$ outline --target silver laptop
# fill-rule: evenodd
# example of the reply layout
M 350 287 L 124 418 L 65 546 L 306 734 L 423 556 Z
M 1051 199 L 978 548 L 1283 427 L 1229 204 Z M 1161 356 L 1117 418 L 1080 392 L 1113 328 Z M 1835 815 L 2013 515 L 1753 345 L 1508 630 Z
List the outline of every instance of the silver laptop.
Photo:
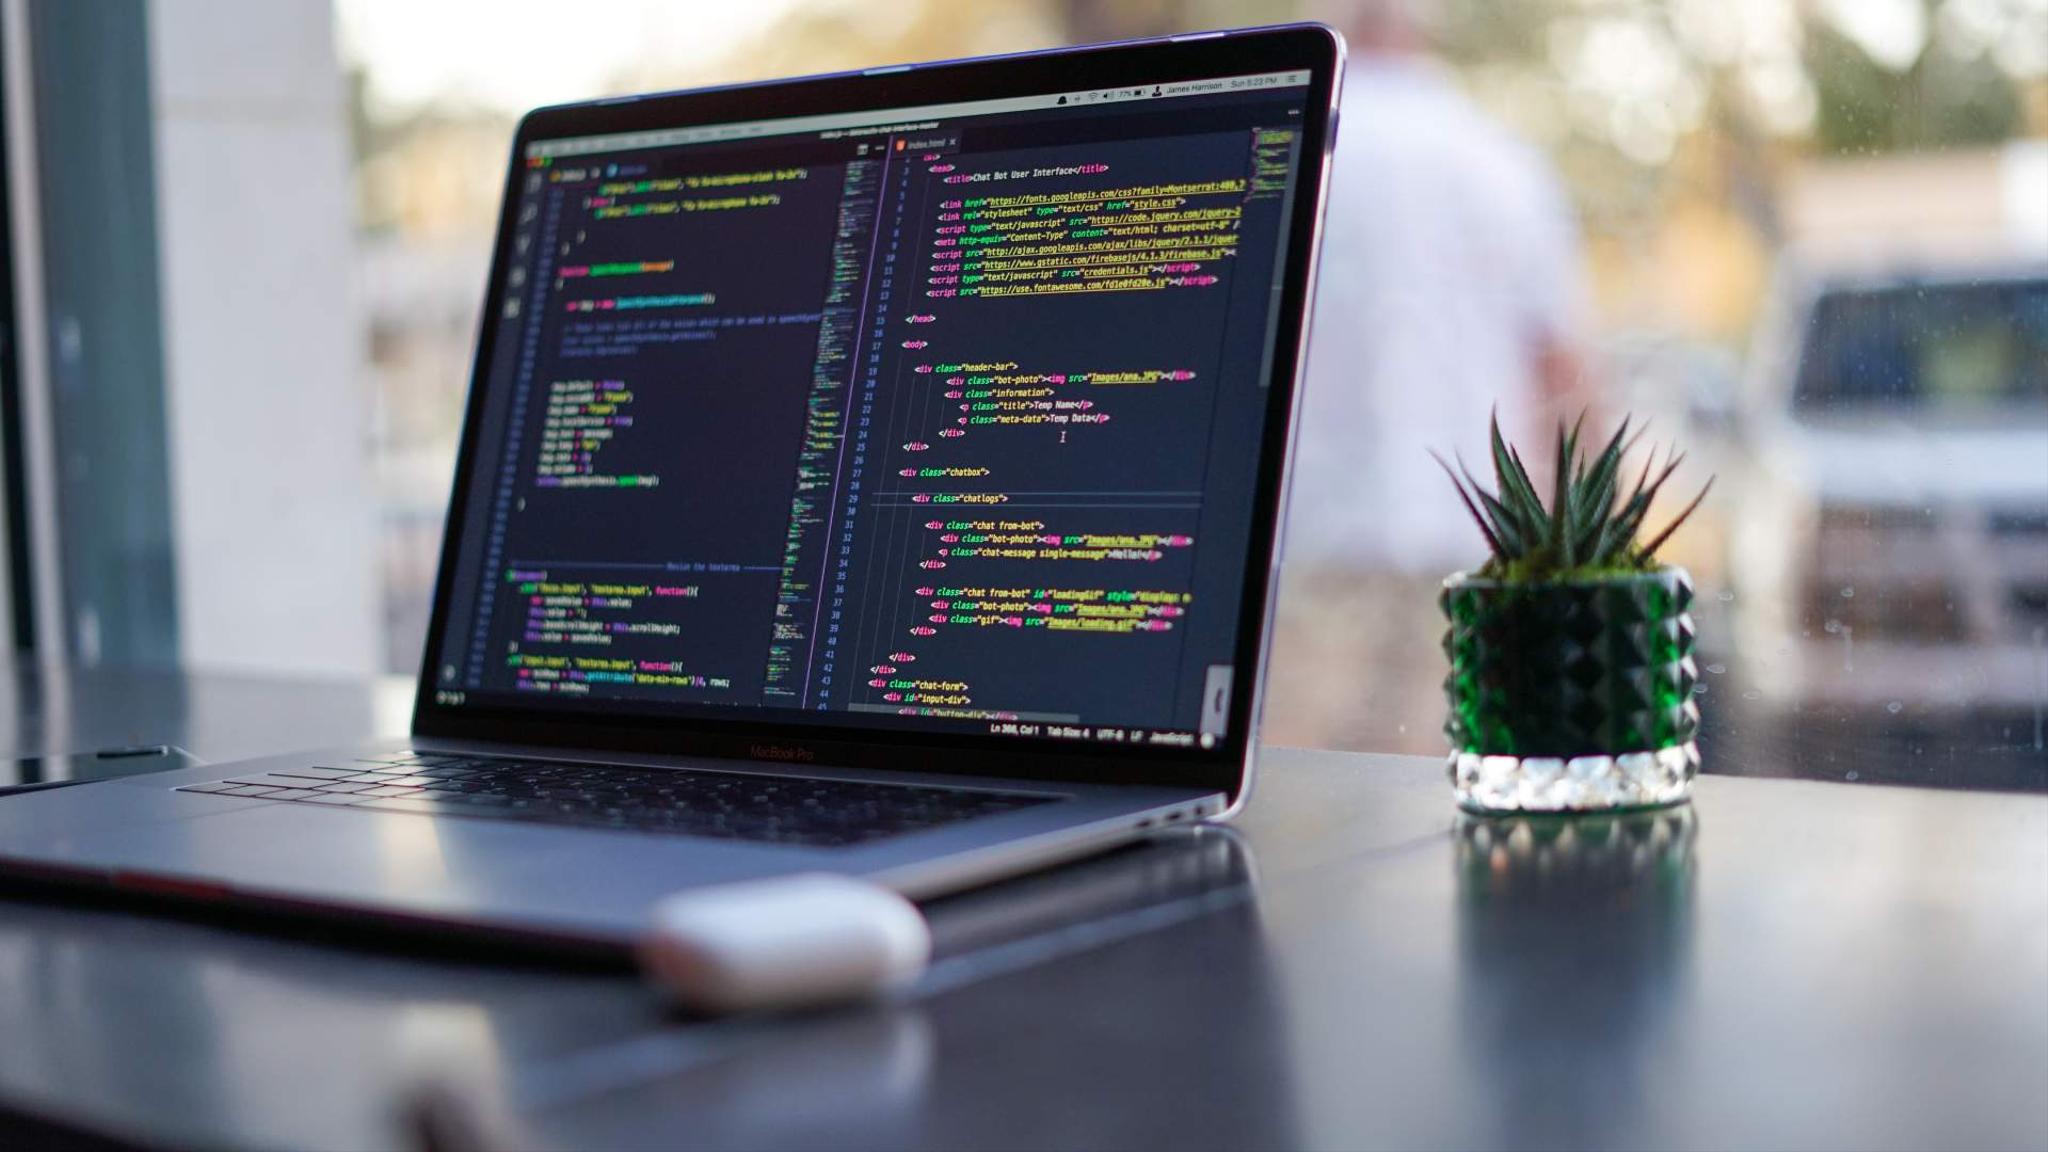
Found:
M 808 870 L 843 870 L 925 898 L 1124 843 L 1164 824 L 1228 816 L 1247 796 L 1291 427 L 1343 50 L 1329 29 L 1299 25 L 542 108 L 521 121 L 512 152 L 411 738 L 0 798 L 0 871 L 202 900 L 594 946 L 630 943 L 655 899 L 682 888 Z

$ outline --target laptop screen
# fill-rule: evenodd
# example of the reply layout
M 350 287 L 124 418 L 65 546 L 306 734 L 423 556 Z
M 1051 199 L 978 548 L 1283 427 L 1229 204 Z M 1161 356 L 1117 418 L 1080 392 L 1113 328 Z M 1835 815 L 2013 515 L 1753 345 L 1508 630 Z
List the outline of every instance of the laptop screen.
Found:
M 1309 94 L 1309 72 L 1275 72 L 1164 84 L 528 142 L 519 158 L 509 244 L 490 303 L 498 323 L 472 420 L 465 507 L 431 675 L 436 704 L 747 719 L 1209 749 L 1225 738 L 1252 568 L 1262 445 L 1280 406 L 1269 403 L 1285 251 Z

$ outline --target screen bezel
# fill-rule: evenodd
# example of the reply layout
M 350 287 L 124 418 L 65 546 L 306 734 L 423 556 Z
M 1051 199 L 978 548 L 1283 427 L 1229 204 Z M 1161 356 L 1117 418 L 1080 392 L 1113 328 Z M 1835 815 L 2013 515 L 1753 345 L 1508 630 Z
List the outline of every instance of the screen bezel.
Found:
M 1260 667 L 1270 620 L 1269 597 L 1295 400 L 1342 56 L 1342 38 L 1322 24 L 1291 25 L 1085 47 L 546 107 L 528 113 L 517 126 L 506 180 L 414 710 L 412 734 L 424 737 L 1046 780 L 1183 786 L 1227 793 L 1234 802 L 1245 783 L 1259 678 L 1242 672 Z M 749 719 L 687 715 L 575 713 L 488 703 L 441 704 L 434 693 L 482 417 L 483 399 L 494 351 L 525 150 L 532 141 L 777 118 L 1001 98 L 1100 87 L 1162 83 L 1284 70 L 1306 70 L 1310 76 L 1272 362 L 1269 407 L 1249 539 L 1226 735 L 1213 749 L 1099 744 L 1083 741 Z

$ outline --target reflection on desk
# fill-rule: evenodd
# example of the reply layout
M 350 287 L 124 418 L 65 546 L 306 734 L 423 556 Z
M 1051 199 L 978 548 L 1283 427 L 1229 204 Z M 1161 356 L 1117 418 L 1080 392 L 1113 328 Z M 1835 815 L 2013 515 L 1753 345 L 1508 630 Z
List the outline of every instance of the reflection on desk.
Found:
M 1006 1143 L 1013 1121 L 948 1102 L 1013 1100 L 1033 1114 L 1030 1144 L 1134 1146 L 1199 1126 L 1206 1143 L 1236 1147 L 1293 1144 L 1289 1111 L 1224 1097 L 1154 1102 L 1114 1099 L 1157 1038 L 1126 1026 L 1115 1005 L 1075 1002 L 1069 989 L 1033 977 L 1047 965 L 1108 961 L 1113 948 L 1205 920 L 1214 938 L 1178 975 L 1135 956 L 1101 972 L 1103 981 L 1154 979 L 1145 995 L 1182 1004 L 1190 1024 L 1211 1038 L 1216 1074 L 1249 1059 L 1284 1078 L 1286 1053 L 1257 919 L 1252 852 L 1239 837 L 1223 829 L 1185 829 L 1151 844 L 930 906 L 938 956 L 924 980 L 885 1004 L 811 1018 L 715 1023 L 698 1032 L 586 1050 L 562 1061 L 524 1069 L 512 1097 L 527 1111 L 500 1128 L 552 1147 L 632 1147 L 686 1142 L 692 1147 L 937 1146 Z M 1052 1057 L 1060 1079 L 1093 1083 L 1107 1107 L 1092 1107 L 1066 1090 L 1059 1101 L 1038 1098 L 1029 1081 L 1010 1082 L 1010 1065 L 1020 1058 Z M 1019 1030 L 1018 1012 L 1043 1019 L 1046 1027 Z M 1220 985 L 1240 994 L 1218 1002 L 1208 992 Z M 1002 982 L 1002 996 L 982 996 L 978 986 Z
M 1604 1086 L 1606 1124 L 1648 1129 L 1644 1105 L 1659 1085 L 1648 1071 L 1673 1044 L 1674 1005 L 1683 997 L 1694 909 L 1696 810 L 1685 807 L 1576 817 L 1545 816 L 1457 817 L 1453 838 L 1457 871 L 1459 995 L 1456 1028 L 1475 1081 L 1500 1098 L 1487 1114 L 1500 1122 L 1487 1146 L 1556 1146 L 1583 1130 L 1584 1118 L 1566 1111 L 1585 1103 L 1576 1087 L 1590 1081 Z M 1562 1052 L 1581 1054 L 1575 1059 L 1550 1058 Z

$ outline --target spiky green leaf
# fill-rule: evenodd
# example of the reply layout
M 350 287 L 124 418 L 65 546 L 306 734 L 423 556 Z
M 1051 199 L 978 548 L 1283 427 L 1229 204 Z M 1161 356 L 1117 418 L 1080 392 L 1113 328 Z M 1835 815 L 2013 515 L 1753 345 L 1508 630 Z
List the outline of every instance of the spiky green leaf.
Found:
M 1646 543 L 1638 543 L 1639 534 L 1657 497 L 1685 458 L 1679 452 L 1659 463 L 1654 449 L 1632 485 L 1623 485 L 1622 464 L 1644 435 L 1647 427 L 1628 417 L 1591 455 L 1581 450 L 1585 414 L 1568 426 L 1560 421 L 1554 445 L 1555 457 L 1548 502 L 1542 497 L 1517 449 L 1502 435 L 1497 412 L 1489 423 L 1489 451 L 1496 488 L 1489 492 L 1461 459 L 1456 467 L 1437 457 L 1493 553 L 1487 567 L 1495 575 L 1510 573 L 1521 579 L 1549 579 L 1573 572 L 1640 570 L 1653 566 L 1655 550 L 1699 507 L 1712 480 L 1666 528 Z

